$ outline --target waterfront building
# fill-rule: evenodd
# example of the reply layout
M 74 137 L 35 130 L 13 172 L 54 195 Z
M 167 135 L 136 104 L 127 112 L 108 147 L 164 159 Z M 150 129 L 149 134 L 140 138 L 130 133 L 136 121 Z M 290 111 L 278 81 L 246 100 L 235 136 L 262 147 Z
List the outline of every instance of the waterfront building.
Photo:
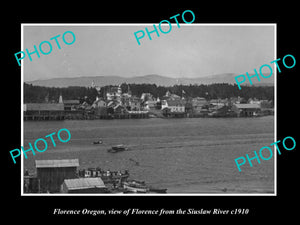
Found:
M 96 118 L 107 118 L 108 113 L 107 112 L 107 103 L 102 99 L 97 97 L 95 101 L 93 102 L 92 107 L 94 110 L 94 114 Z
M 228 104 L 228 99 L 211 99 L 209 102 L 210 105 L 219 106 L 219 107 L 223 107 L 223 106 Z
M 63 182 L 65 179 L 69 179 L 76 178 L 77 174 L 77 167 L 79 166 L 79 162 L 78 159 L 66 159 L 62 160 L 35 160 L 35 164 L 37 173 L 37 178 L 39 181 L 39 186 L 40 192 L 58 192 L 60 191 L 60 187 Z
M 96 97 L 96 100 L 93 102 L 92 107 L 95 108 L 107 107 L 107 104 L 103 99 Z
M 106 187 L 104 183 L 100 177 L 91 177 L 89 178 L 84 178 L 66 179 L 64 180 L 61 186 L 61 188 L 60 192 L 63 193 L 106 193 L 108 192 Z
M 161 107 L 162 111 L 164 108 L 169 108 L 170 112 L 183 112 L 184 114 L 185 110 L 185 102 L 181 100 L 175 100 L 167 99 L 169 100 L 164 100 L 160 101 L 162 102 L 162 109 Z
M 80 106 L 79 104 L 79 109 L 83 109 L 84 110 L 90 107 L 91 107 L 85 100 Z
M 126 114 L 128 110 L 127 110 L 123 105 L 119 104 L 117 105 L 113 108 L 114 110 L 114 115 L 122 115 Z
M 236 117 L 237 115 L 237 111 L 233 110 L 231 106 L 225 105 L 223 106 L 222 106 L 212 111 L 208 112 L 207 116 L 212 117 Z
M 76 108 L 78 108 L 80 104 L 79 100 L 63 100 L 64 108 L 65 111 L 74 111 L 78 109 Z
M 251 104 L 248 103 L 244 104 L 233 104 L 232 106 L 232 110 L 236 112 L 238 117 L 244 117 L 259 116 L 261 112 L 261 106 L 258 104 Z
M 120 103 L 118 101 L 112 100 L 110 101 L 108 101 L 106 106 L 108 110 L 109 109 L 112 109 L 113 111 L 114 107 L 118 106 L 116 105 L 120 105 Z
M 63 120 L 64 118 L 64 104 L 62 103 L 27 103 L 23 105 L 24 116 L 24 120 Z
M 197 114 L 201 113 L 201 112 L 203 108 L 203 106 L 207 105 L 208 103 L 206 99 L 201 97 L 195 97 L 197 98 L 193 98 L 191 102 L 192 106 L 192 109 L 193 113 Z

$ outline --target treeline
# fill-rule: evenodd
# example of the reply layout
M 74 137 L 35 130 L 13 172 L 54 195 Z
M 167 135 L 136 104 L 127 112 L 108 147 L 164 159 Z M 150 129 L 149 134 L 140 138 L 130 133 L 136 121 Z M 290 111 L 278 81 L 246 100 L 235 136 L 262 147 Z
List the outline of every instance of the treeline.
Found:
M 134 95 L 141 96 L 142 93 L 147 92 L 151 93 L 155 97 L 160 97 L 164 96 L 167 91 L 180 96 L 189 97 L 203 97 L 209 99 L 216 99 L 221 98 L 221 99 L 239 96 L 247 100 L 250 98 L 264 99 L 269 100 L 274 100 L 274 86 L 243 86 L 240 91 L 235 83 L 234 85 L 226 83 L 219 83 L 215 84 L 205 85 L 204 84 L 198 85 L 197 84 L 191 85 L 175 85 L 170 87 L 158 86 L 154 84 L 130 84 L 130 89 Z M 128 85 L 124 84 L 120 87 L 126 91 Z
M 180 96 L 184 96 L 186 98 L 203 97 L 207 99 L 214 99 L 221 98 L 221 99 L 240 96 L 246 100 L 253 98 L 270 100 L 274 100 L 274 86 L 243 86 L 240 91 L 235 83 L 235 85 L 224 83 L 205 85 L 204 84 L 198 85 L 175 85 L 170 87 L 158 86 L 155 84 L 130 84 L 122 83 L 121 88 L 123 93 L 128 92 L 128 87 L 133 95 L 140 97 L 144 93 L 150 93 L 155 97 L 161 97 L 165 95 L 167 91 Z M 83 87 L 73 86 L 62 88 L 35 86 L 31 84 L 24 83 L 24 103 L 39 103 L 47 101 L 50 102 L 57 102 L 61 93 L 64 100 L 72 100 L 77 99 L 81 102 L 86 101 L 89 103 L 93 102 L 98 94 L 96 89 L 91 87 Z M 107 91 L 109 91 L 112 86 L 101 87 L 100 93 L 100 97 L 104 97 Z
M 89 87 L 78 87 L 76 86 L 63 88 L 49 87 L 38 86 L 34 86 L 31 84 L 24 83 L 24 103 L 41 103 L 46 101 L 46 99 L 50 102 L 57 102 L 59 98 L 60 94 L 62 95 L 64 100 L 74 100 L 74 99 L 78 100 L 79 99 L 82 103 L 85 99 L 85 95 L 88 101 L 91 101 L 95 99 L 97 95 L 97 91 L 93 88 Z

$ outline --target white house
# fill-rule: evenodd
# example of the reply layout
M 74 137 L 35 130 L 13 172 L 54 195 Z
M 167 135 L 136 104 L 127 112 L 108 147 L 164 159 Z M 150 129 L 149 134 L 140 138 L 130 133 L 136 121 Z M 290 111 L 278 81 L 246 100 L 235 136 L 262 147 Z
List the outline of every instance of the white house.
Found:
M 169 100 L 162 100 L 162 105 L 161 109 L 163 110 L 163 109 L 167 108 L 169 109 L 171 113 L 184 113 L 185 111 L 185 103 L 184 105 L 183 101 L 179 100 L 173 100 L 167 99 Z

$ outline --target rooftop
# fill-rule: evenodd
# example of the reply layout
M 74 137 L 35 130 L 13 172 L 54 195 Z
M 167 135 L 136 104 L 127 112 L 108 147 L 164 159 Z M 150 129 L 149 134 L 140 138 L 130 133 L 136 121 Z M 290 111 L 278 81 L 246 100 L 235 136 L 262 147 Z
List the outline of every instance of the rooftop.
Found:
M 104 183 L 100 177 L 97 177 L 93 178 L 82 178 L 70 179 L 66 179 L 64 180 L 64 184 L 65 184 L 68 190 L 74 190 L 92 188 L 105 188 L 105 187 Z
M 168 99 L 167 101 L 166 99 L 168 106 L 184 106 L 185 102 L 184 104 L 184 101 L 180 100 L 181 99 L 175 100 Z
M 78 167 L 79 165 L 79 160 L 77 159 L 65 159 L 63 160 L 35 160 L 36 168 L 49 168 L 66 167 Z
M 79 100 L 63 100 L 63 103 L 66 104 L 79 104 L 80 103 Z
M 64 104 L 60 103 L 28 103 L 24 104 L 24 111 L 31 111 L 29 110 L 36 111 L 46 110 L 51 111 L 63 111 L 64 109 Z
M 260 108 L 260 105 L 258 104 L 235 104 L 236 107 L 240 109 L 247 109 L 256 108 Z

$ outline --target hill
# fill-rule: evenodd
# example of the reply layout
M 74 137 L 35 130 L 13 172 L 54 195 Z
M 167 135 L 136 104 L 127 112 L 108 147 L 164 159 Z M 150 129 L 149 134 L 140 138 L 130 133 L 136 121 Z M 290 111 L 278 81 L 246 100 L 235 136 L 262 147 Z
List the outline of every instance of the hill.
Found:
M 55 78 L 44 80 L 27 81 L 26 83 L 38 86 L 53 87 L 60 87 L 77 86 L 90 87 L 93 81 L 97 86 L 118 85 L 123 83 L 138 84 L 155 84 L 158 86 L 172 86 L 176 84 L 188 85 L 191 84 L 204 84 L 223 83 L 234 84 L 235 82 L 234 77 L 238 75 L 231 73 L 227 73 L 225 74 L 220 74 L 209 76 L 194 78 L 187 78 L 183 77 L 179 78 L 173 78 L 154 74 L 150 75 L 131 77 L 128 78 L 119 76 L 91 76 L 87 77 L 61 78 Z M 253 84 L 259 86 L 274 86 L 274 79 L 272 76 L 271 78 L 265 79 L 260 82 L 258 82 L 256 78 L 253 78 Z M 248 80 L 242 85 L 250 85 Z

